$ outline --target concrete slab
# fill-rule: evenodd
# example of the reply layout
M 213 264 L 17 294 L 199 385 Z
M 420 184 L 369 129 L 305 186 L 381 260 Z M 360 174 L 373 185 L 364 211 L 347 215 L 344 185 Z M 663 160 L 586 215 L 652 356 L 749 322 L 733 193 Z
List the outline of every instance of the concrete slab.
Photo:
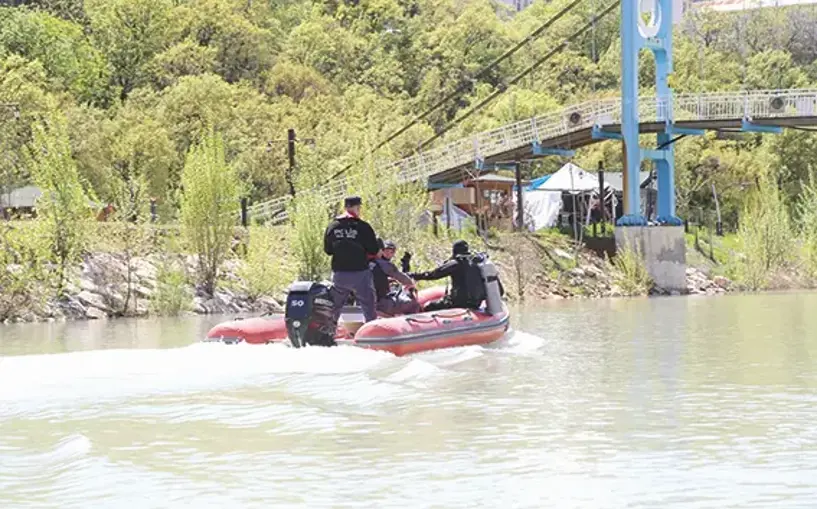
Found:
M 615 234 L 616 244 L 619 249 L 625 245 L 637 250 L 644 258 L 647 270 L 654 282 L 656 287 L 671 292 L 675 291 L 685 293 L 687 289 L 686 280 L 686 246 L 683 226 L 635 226 L 631 227 L 615 227 Z

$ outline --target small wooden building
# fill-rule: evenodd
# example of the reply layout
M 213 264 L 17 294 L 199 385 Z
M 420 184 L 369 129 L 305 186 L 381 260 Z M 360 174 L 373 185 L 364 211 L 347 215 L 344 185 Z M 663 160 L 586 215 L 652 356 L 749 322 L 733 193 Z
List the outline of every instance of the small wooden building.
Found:
M 493 227 L 504 229 L 511 229 L 514 206 L 513 196 L 515 191 L 516 181 L 514 177 L 495 174 L 487 174 L 472 179 L 468 179 L 461 183 L 433 190 L 431 194 L 431 211 L 438 214 L 442 212 L 446 197 L 450 197 L 451 203 L 473 217 L 482 228 Z M 530 181 L 522 180 L 522 186 L 528 185 Z

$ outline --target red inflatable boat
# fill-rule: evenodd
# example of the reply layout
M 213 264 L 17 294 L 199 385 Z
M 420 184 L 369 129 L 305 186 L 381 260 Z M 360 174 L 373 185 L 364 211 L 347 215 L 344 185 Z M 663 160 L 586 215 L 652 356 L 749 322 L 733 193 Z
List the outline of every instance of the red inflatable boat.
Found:
M 459 308 L 391 317 L 383 316 L 373 321 L 361 325 L 363 318 L 359 308 L 345 307 L 334 335 L 335 343 L 387 351 L 399 356 L 429 350 L 470 345 L 481 345 L 493 342 L 502 338 L 509 326 L 509 313 L 505 304 L 498 302 L 477 310 Z M 208 333 L 206 341 L 219 341 L 231 343 L 244 342 L 254 344 L 281 343 L 290 341 L 286 316 L 276 316 L 234 320 L 217 325 Z M 436 287 L 418 292 L 418 301 L 423 305 L 444 295 L 445 287 Z M 291 296 L 287 303 L 288 309 L 295 303 L 303 307 L 303 301 L 294 300 Z M 486 310 L 493 306 L 493 314 Z

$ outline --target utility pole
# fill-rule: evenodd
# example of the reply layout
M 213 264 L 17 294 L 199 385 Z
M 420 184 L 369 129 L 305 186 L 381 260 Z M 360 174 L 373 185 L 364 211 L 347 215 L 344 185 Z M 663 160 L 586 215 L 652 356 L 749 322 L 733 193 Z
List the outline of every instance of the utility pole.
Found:
M 523 231 L 524 227 L 524 212 L 523 195 L 520 163 L 515 161 L 514 165 L 517 194 L 517 231 Z
M 305 143 L 314 147 L 315 143 L 315 138 L 298 139 L 294 127 L 287 130 L 287 140 L 277 139 L 267 140 L 266 147 L 267 152 L 271 152 L 273 145 L 286 141 L 287 145 L 288 166 L 285 172 L 285 179 L 288 185 L 290 195 L 295 197 L 294 175 L 296 164 L 296 157 L 295 147 L 296 143 Z
M 295 195 L 295 190 L 293 181 L 293 177 L 295 166 L 295 150 L 296 136 L 295 129 L 291 128 L 288 131 L 288 154 L 289 164 L 286 179 L 290 189 L 290 193 L 293 198 Z
M 603 234 L 606 233 L 606 208 L 604 186 L 604 169 L 602 161 L 598 161 L 598 170 L 599 192 L 600 220 L 601 218 L 601 230 Z

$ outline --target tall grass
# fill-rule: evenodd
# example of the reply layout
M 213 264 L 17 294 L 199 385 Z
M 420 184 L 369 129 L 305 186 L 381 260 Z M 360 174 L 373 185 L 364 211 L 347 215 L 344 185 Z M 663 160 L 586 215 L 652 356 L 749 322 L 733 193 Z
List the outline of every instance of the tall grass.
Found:
M 809 183 L 803 186 L 801 196 L 796 206 L 796 211 L 799 222 L 799 235 L 802 242 L 802 253 L 804 266 L 809 277 L 813 283 L 817 278 L 817 182 L 813 173 L 810 174 Z
M 793 261 L 795 252 L 794 233 L 786 204 L 781 193 L 773 183 L 764 180 L 761 186 L 748 196 L 741 217 L 738 233 L 742 254 L 735 262 L 731 272 L 732 277 L 743 287 L 750 290 L 768 289 L 773 277 Z
M 632 247 L 629 242 L 625 242 L 623 246 L 617 250 L 617 253 L 610 264 L 613 268 L 613 278 L 614 282 L 624 296 L 638 296 L 647 295 L 653 287 L 654 283 L 648 272 L 641 250 L 638 246 Z

